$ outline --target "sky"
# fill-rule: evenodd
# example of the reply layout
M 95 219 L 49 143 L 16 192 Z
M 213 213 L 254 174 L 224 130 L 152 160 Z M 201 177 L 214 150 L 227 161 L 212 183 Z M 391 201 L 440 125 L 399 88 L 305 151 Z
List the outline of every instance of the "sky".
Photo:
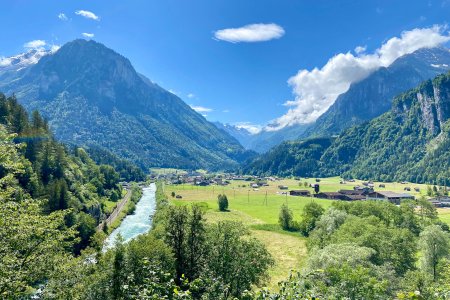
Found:
M 0 32 L 0 59 L 35 48 L 55 48 L 77 38 L 93 39 L 104 44 L 128 58 L 136 69 L 166 89 L 176 94 L 209 120 L 235 124 L 254 129 L 270 124 L 271 131 L 297 123 L 311 123 L 330 106 L 338 95 L 346 90 L 351 83 L 363 78 L 381 66 L 387 66 L 398 57 L 422 47 L 430 47 L 442 44 L 448 46 L 449 37 L 448 18 L 450 14 L 450 0 L 428 1 L 399 1 L 395 0 L 375 1 L 345 0 L 340 1 L 316 0 L 263 0 L 255 1 L 233 0 L 158 0 L 53 1 L 16 0 L 2 2 L 0 13 L 3 28 Z

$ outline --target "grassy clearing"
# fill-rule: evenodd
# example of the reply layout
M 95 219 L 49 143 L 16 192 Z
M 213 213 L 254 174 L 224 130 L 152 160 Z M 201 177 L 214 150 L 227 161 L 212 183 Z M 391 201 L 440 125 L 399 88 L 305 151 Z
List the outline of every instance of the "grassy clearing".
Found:
M 439 217 L 442 221 L 446 223 L 450 226 L 450 208 L 438 208 Z

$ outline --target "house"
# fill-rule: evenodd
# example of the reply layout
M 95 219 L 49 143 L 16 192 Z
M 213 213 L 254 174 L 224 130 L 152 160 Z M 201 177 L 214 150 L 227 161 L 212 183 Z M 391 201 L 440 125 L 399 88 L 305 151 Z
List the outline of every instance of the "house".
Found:
M 392 203 L 396 204 L 400 204 L 401 200 L 406 199 L 414 199 L 414 196 L 410 195 L 411 194 L 402 193 L 402 194 L 390 191 L 375 191 L 377 192 L 372 192 L 367 195 L 367 199 L 370 200 L 386 200 Z
M 411 191 L 411 188 L 410 187 L 406 187 L 405 186 L 404 191 Z
M 315 194 L 314 197 L 324 199 L 340 200 L 344 195 L 340 193 L 336 192 L 322 192 Z
M 310 191 L 308 190 L 293 190 L 289 191 L 289 193 L 291 196 L 303 196 L 310 197 L 311 195 Z
M 280 185 L 277 187 L 281 190 L 287 190 L 288 188 L 289 187 L 284 185 Z
M 260 186 L 256 183 L 251 183 L 250 187 L 253 188 L 257 188 Z
M 359 192 L 364 195 L 366 195 L 374 191 L 374 189 L 369 187 L 366 187 L 356 186 L 355 185 L 354 190 Z
M 450 197 L 448 196 L 437 196 L 439 197 L 431 198 L 428 200 L 436 207 L 450 207 Z
M 363 189 L 360 189 L 356 190 L 339 190 L 338 193 L 345 195 L 363 195 L 365 194 L 365 190 Z
M 208 186 L 210 183 L 207 181 L 200 181 L 202 182 L 198 182 L 197 185 L 200 186 Z
M 347 195 L 343 194 L 340 198 L 340 200 L 351 201 L 356 201 L 365 200 L 366 198 L 366 196 L 362 195 Z

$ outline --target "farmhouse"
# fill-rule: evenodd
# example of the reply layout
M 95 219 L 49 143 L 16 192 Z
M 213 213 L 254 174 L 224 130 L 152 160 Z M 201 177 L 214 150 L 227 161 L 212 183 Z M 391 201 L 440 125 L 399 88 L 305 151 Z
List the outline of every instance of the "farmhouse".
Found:
M 340 199 L 340 200 L 353 201 L 365 200 L 366 198 L 366 196 L 362 195 L 347 195 L 343 194 Z
M 450 207 L 450 197 L 448 196 L 437 196 L 439 197 L 431 198 L 428 200 L 436 207 Z
M 291 196 L 309 196 L 307 197 L 311 196 L 311 195 L 310 191 L 306 190 L 293 190 L 289 191 L 289 193 Z
M 284 185 L 280 185 L 277 187 L 281 190 L 287 190 L 288 188 L 289 187 Z
M 324 199 L 331 199 L 340 200 L 344 195 L 338 192 L 322 192 L 315 194 L 314 197 Z
M 370 200 L 386 200 L 391 202 L 392 203 L 396 204 L 400 204 L 400 201 L 404 199 L 414 199 L 414 196 L 404 193 L 401 194 L 399 193 L 388 191 L 379 191 L 375 192 L 372 192 L 367 195 L 367 199 Z

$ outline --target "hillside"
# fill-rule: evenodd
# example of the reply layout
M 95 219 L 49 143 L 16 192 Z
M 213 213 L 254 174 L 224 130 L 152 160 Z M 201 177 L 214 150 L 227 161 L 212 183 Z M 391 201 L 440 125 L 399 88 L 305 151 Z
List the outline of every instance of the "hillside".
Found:
M 154 166 L 162 167 L 224 169 L 236 167 L 239 161 L 246 159 L 249 155 L 237 141 L 224 131 L 219 130 L 202 116 L 194 111 L 175 95 L 163 89 L 135 71 L 128 59 L 99 43 L 93 41 L 75 40 L 64 45 L 56 53 L 45 55 L 36 63 L 18 71 L 4 72 L 0 84 L 0 89 L 9 94 L 15 93 L 20 102 L 29 110 L 39 109 L 47 119 L 57 138 L 68 143 L 106 148 L 115 154 L 134 162 L 144 169 Z
M 431 79 L 440 74 L 444 73 L 450 69 L 450 51 L 446 48 L 438 47 L 429 49 L 424 48 L 407 55 L 401 57 L 387 67 L 383 67 L 379 69 L 366 78 L 351 85 L 347 92 L 340 95 L 332 106 L 309 127 L 305 130 L 304 134 L 298 137 L 321 136 L 329 136 L 335 134 L 339 134 L 342 130 L 375 118 L 388 111 L 391 107 L 393 97 L 416 86 L 425 80 Z
M 332 176 L 341 175 L 345 177 L 352 177 L 385 181 L 392 181 L 435 182 L 439 184 L 449 184 L 450 173 L 450 121 L 450 73 L 426 81 L 414 89 L 395 97 L 390 111 L 371 121 L 350 128 L 346 130 L 330 144 L 322 144 L 323 155 L 314 162 L 309 161 L 312 157 L 304 147 L 315 140 L 310 140 L 281 144 L 243 168 L 254 174 L 266 174 L 308 176 Z M 296 171 L 298 165 L 314 165 L 316 169 L 314 173 Z M 275 169 L 270 167 L 273 161 L 284 162 L 279 168 Z
M 394 100 L 392 110 L 368 123 L 353 128 L 344 132 L 323 155 L 324 173 L 341 173 L 345 176 L 386 180 L 405 180 L 417 182 L 436 182 L 440 184 L 449 184 L 450 172 L 450 121 L 450 72 L 425 82 L 418 87 L 398 96 Z
M 331 144 L 333 140 L 332 138 L 312 138 L 312 139 L 296 141 L 287 141 L 272 149 L 243 167 L 243 173 L 262 175 L 268 175 L 275 174 L 279 176 L 301 176 L 312 177 L 320 175 L 320 159 L 326 150 Z

